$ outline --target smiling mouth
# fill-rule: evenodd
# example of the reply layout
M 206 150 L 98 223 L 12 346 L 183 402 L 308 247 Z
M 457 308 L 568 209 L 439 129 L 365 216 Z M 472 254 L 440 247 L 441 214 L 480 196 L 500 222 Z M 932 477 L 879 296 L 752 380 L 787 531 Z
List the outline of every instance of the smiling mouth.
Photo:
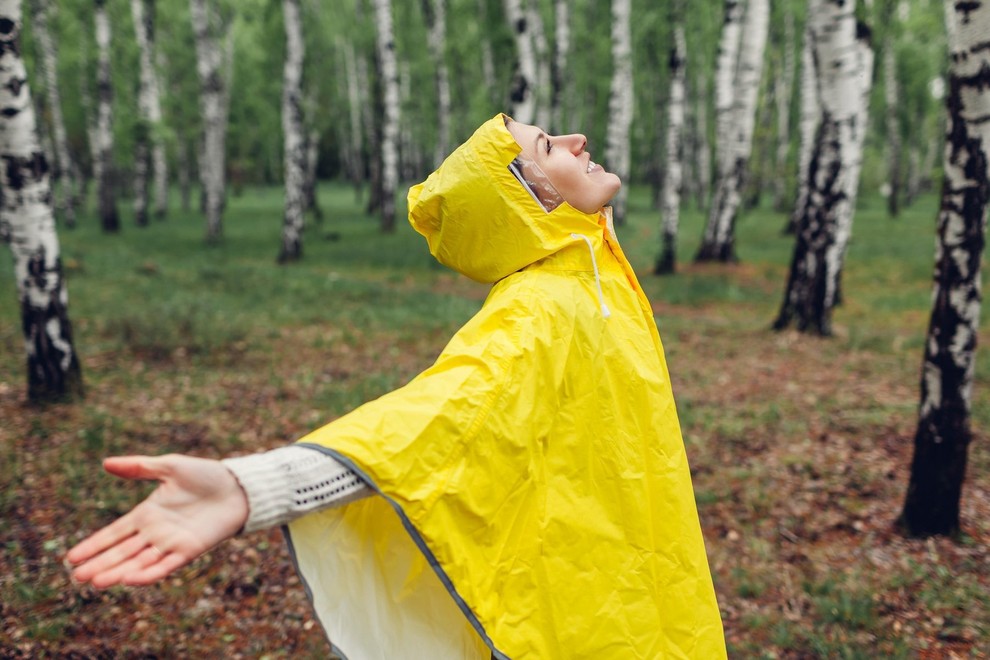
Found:
M 593 161 L 589 160 L 589 162 L 586 173 L 590 173 L 595 169 L 600 167 L 598 164 Z

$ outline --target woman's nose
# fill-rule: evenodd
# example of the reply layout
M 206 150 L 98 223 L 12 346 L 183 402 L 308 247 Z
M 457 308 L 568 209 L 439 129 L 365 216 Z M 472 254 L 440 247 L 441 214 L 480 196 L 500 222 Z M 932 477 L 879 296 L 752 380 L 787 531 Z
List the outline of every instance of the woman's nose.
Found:
M 587 138 L 582 134 L 568 134 L 570 135 L 559 136 L 555 141 L 559 144 L 563 145 L 572 153 L 576 155 L 583 153 L 587 144 Z

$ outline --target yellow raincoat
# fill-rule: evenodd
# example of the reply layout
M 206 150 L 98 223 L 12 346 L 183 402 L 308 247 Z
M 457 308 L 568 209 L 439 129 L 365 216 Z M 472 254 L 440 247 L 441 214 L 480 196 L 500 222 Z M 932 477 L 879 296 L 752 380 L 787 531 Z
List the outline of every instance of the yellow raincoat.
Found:
M 565 203 L 547 215 L 506 168 L 520 150 L 499 115 L 485 124 L 423 183 L 409 190 L 410 220 L 440 262 L 478 281 L 495 283 L 482 309 L 452 339 L 434 365 L 400 389 L 366 405 L 301 439 L 357 470 L 380 495 L 296 520 L 286 530 L 290 546 L 318 615 L 337 651 L 352 660 L 466 658 L 719 658 L 725 655 L 723 636 L 663 352 L 650 307 L 614 236 L 609 213 L 585 215 Z

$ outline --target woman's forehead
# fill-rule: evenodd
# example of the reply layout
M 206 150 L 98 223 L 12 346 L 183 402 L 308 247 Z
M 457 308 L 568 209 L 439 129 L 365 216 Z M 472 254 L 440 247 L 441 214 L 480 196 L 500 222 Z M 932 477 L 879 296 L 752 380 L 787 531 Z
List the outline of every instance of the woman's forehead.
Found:
M 544 131 L 536 126 L 515 121 L 508 124 L 508 129 L 522 149 L 523 152 L 531 157 L 537 152 L 536 144 L 540 136 L 544 135 Z

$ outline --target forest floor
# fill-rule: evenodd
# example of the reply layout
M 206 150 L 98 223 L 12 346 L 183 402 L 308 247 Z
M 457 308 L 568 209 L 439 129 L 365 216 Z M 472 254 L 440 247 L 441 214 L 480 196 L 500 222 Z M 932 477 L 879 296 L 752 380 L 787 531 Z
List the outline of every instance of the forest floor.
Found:
M 84 401 L 37 408 L 25 402 L 23 353 L 13 281 L 0 278 L 0 657 L 325 657 L 329 651 L 277 530 L 234 539 L 153 588 L 100 590 L 72 585 L 61 562 L 67 548 L 141 499 L 151 486 L 121 482 L 101 473 L 99 460 L 112 454 L 183 452 L 215 457 L 276 447 L 406 381 L 432 362 L 454 330 L 481 305 L 486 289 L 431 265 L 425 246 L 407 227 L 385 238 L 356 209 L 348 190 L 333 188 L 323 192 L 328 221 L 307 231 L 304 262 L 276 267 L 280 195 L 276 190 L 250 190 L 230 201 L 224 245 L 206 249 L 196 214 L 178 214 L 145 230 L 127 227 L 121 236 L 101 236 L 92 220 L 62 237 L 73 318 L 87 389 Z M 894 224 L 880 213 L 880 199 L 863 201 L 844 282 L 845 303 L 835 314 L 835 337 L 822 339 L 768 329 L 783 289 L 791 239 L 779 235 L 784 217 L 765 210 L 750 212 L 739 223 L 740 264 L 694 265 L 685 246 L 679 275 L 657 279 L 649 274 L 657 224 L 643 190 L 634 190 L 630 222 L 619 233 L 654 305 L 669 364 L 731 658 L 958 658 L 990 656 L 990 360 L 978 361 L 968 476 L 962 498 L 962 538 L 905 539 L 892 526 L 903 502 L 917 416 L 918 370 L 927 319 L 934 202 L 925 198 Z M 701 233 L 698 214 L 686 213 L 682 231 L 688 246 Z M 9 255 L 2 254 L 0 273 L 11 272 Z

